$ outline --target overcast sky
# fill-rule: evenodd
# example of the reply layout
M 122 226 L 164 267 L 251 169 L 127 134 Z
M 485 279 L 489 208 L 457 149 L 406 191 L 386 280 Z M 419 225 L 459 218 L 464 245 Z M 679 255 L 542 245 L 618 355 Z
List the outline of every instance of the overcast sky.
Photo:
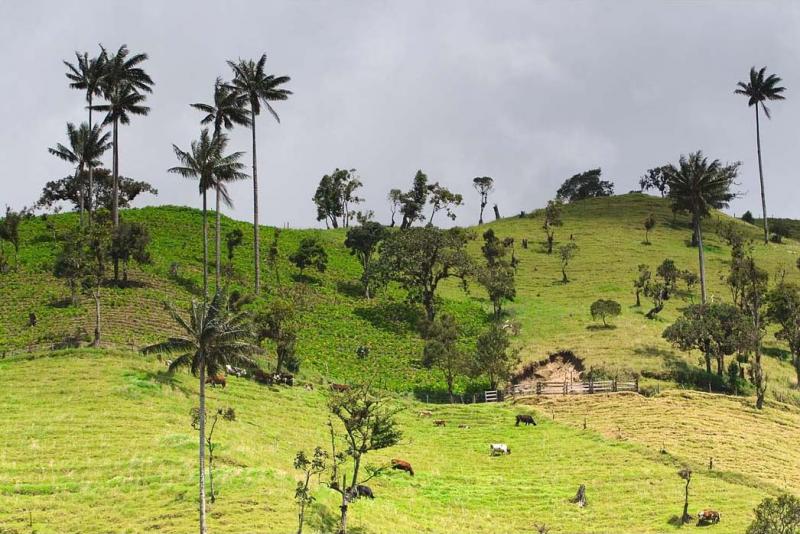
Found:
M 135 204 L 200 205 L 196 185 L 165 171 L 175 164 L 172 143 L 185 148 L 199 133 L 200 114 L 188 105 L 211 100 L 214 77 L 231 75 L 224 60 L 268 55 L 267 70 L 291 77 L 292 98 L 276 105 L 282 124 L 263 114 L 257 122 L 262 221 L 272 225 L 317 226 L 311 197 L 321 176 L 337 167 L 357 168 L 365 187 L 366 207 L 387 218 L 386 192 L 393 187 L 407 189 L 417 168 L 466 197 L 458 222 L 474 224 L 479 207 L 470 179 L 488 174 L 497 181 L 493 199 L 505 216 L 542 206 L 567 176 L 599 165 L 621 194 L 635 188 L 643 171 L 698 149 L 724 161 L 742 160 L 739 191 L 743 192 L 730 211 L 760 213 L 753 113 L 733 90 L 755 64 L 783 77 L 788 101 L 773 104 L 773 119 L 761 123 L 769 215 L 800 218 L 797 156 L 800 152 L 800 98 L 793 89 L 800 87 L 800 4 L 789 2 L 681 2 L 341 1 L 48 2 L 0 0 L 0 51 L 4 73 L 0 79 L 0 183 L 0 205 L 32 205 L 46 181 L 68 175 L 67 165 L 48 154 L 46 148 L 64 140 L 65 123 L 86 120 L 82 93 L 68 88 L 62 59 L 72 60 L 74 50 L 96 52 L 98 42 L 113 50 L 123 43 L 150 56 L 146 66 L 156 85 L 148 101 L 152 114 L 136 118 L 120 131 L 120 173 L 153 183 L 160 195 L 142 197 Z M 252 186 L 243 182 L 232 187 L 236 218 L 250 220 Z M 232 133 L 232 148 L 250 152 L 249 132 L 240 128 Z

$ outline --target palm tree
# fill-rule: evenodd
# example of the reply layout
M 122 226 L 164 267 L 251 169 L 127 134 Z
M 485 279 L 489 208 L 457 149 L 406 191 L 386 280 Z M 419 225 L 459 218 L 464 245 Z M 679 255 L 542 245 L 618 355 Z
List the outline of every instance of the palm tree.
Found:
M 701 150 L 689 155 L 680 157 L 679 166 L 669 165 L 665 168 L 665 175 L 670 188 L 669 196 L 672 200 L 674 211 L 686 211 L 691 214 L 693 228 L 698 244 L 699 263 L 702 305 L 706 303 L 706 291 L 704 257 L 701 222 L 702 218 L 710 214 L 710 209 L 721 209 L 727 207 L 729 202 L 736 196 L 731 190 L 740 165 L 738 162 L 724 166 L 717 160 L 710 162 L 703 155 Z
M 102 94 L 102 85 L 106 72 L 106 54 L 103 50 L 98 57 L 89 58 L 88 53 L 75 53 L 77 61 L 74 65 L 66 61 L 64 63 L 68 70 L 66 75 L 70 82 L 70 87 L 85 91 L 88 111 L 88 129 L 92 132 L 94 127 L 92 119 L 93 101 L 94 97 Z M 93 165 L 89 164 L 88 169 L 89 178 L 88 195 L 91 200 L 93 193 Z M 90 205 L 89 214 L 89 220 L 91 223 L 92 208 Z
M 258 62 L 251 60 L 240 60 L 235 63 L 229 60 L 228 64 L 234 72 L 234 78 L 232 84 L 237 93 L 245 97 L 249 105 L 252 140 L 252 169 L 254 200 L 254 256 L 255 278 L 255 293 L 258 294 L 260 287 L 260 260 L 258 193 L 257 162 L 255 117 L 260 114 L 262 102 L 278 123 L 281 119 L 271 105 L 271 101 L 287 100 L 292 91 L 278 87 L 290 81 L 290 77 L 269 75 L 264 72 L 266 54 L 263 54 Z
M 229 311 L 228 300 L 226 295 L 218 291 L 210 303 L 193 301 L 190 306 L 188 319 L 183 317 L 175 309 L 170 308 L 171 315 L 182 331 L 182 335 L 142 349 L 144 354 L 178 354 L 172 361 L 169 367 L 169 373 L 183 367 L 188 367 L 193 374 L 199 378 L 199 512 L 200 534 L 206 534 L 205 459 L 205 384 L 206 376 L 214 376 L 228 365 L 247 367 L 254 365 L 252 356 L 261 351 L 254 340 L 250 318 L 246 312 L 236 311 Z
M 115 54 L 109 55 L 103 47 L 102 52 L 105 57 L 105 73 L 102 79 L 101 87 L 103 95 L 107 103 L 103 105 L 95 106 L 97 110 L 107 112 L 104 124 L 113 124 L 113 151 L 112 170 L 113 182 L 112 215 L 114 227 L 119 225 L 118 208 L 119 166 L 118 129 L 120 123 L 129 124 L 131 115 L 146 115 L 151 111 L 149 107 L 142 105 L 145 99 L 144 93 L 151 93 L 153 82 L 151 78 L 140 66 L 148 57 L 146 53 L 136 54 L 129 57 L 129 51 L 126 45 L 122 45 Z
M 778 85 L 782 80 L 774 74 L 765 77 L 766 66 L 757 71 L 755 67 L 751 67 L 749 82 L 738 82 L 735 94 L 740 94 L 748 97 L 748 107 L 753 106 L 755 110 L 757 142 L 757 151 L 762 203 L 764 232 L 764 242 L 768 243 L 769 233 L 762 163 L 760 139 L 759 106 L 763 109 L 764 113 L 768 119 L 771 117 L 769 108 L 765 105 L 765 100 L 784 100 L 785 98 L 782 94 L 786 89 Z
M 207 210 L 207 191 L 212 188 L 216 188 L 229 206 L 231 202 L 223 182 L 239 179 L 244 179 L 248 176 L 241 171 L 244 166 L 239 160 L 244 153 L 236 152 L 229 155 L 224 155 L 228 140 L 224 133 L 216 137 L 210 137 L 207 129 L 203 129 L 199 141 L 192 141 L 190 151 L 186 152 L 173 144 L 173 148 L 177 158 L 182 165 L 168 169 L 168 172 L 176 173 L 188 178 L 197 178 L 199 182 L 199 188 L 203 201 L 203 268 L 204 294 L 207 299 L 208 291 L 208 233 Z
M 223 126 L 228 130 L 232 129 L 234 124 L 247 126 L 251 123 L 246 107 L 246 97 L 235 92 L 233 88 L 223 83 L 222 79 L 218 77 L 214 85 L 214 104 L 195 103 L 190 106 L 206 114 L 200 124 L 214 124 L 214 138 L 219 136 Z M 220 186 L 224 187 L 223 183 L 216 186 L 216 219 L 215 223 L 216 257 L 216 286 L 220 287 L 221 259 L 221 228 L 220 205 L 222 194 Z M 230 202 L 226 202 L 230 207 Z
M 110 134 L 102 131 L 102 126 L 96 125 L 90 130 L 88 124 L 84 122 L 77 129 L 73 123 L 67 123 L 67 136 L 69 147 L 59 143 L 54 147 L 47 149 L 51 154 L 75 166 L 75 181 L 77 182 L 84 173 L 86 166 L 90 169 L 94 166 L 100 165 L 100 157 L 110 146 L 108 139 Z M 78 188 L 80 207 L 80 223 L 83 227 L 85 198 L 83 184 L 77 183 Z M 89 191 L 89 207 L 91 212 L 92 203 L 91 190 L 91 185 Z

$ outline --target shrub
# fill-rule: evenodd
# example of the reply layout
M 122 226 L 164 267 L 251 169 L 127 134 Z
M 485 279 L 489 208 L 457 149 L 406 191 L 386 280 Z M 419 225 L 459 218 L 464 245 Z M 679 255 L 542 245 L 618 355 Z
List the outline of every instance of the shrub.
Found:
M 754 217 L 750 211 L 748 210 L 741 216 L 741 220 L 745 222 L 750 224 L 754 224 Z
M 788 494 L 783 494 L 776 498 L 767 498 L 762 501 L 755 510 L 755 518 L 747 530 L 747 534 L 800 534 L 800 499 Z
M 592 303 L 590 309 L 591 315 L 594 320 L 601 319 L 605 327 L 608 327 L 607 319 L 621 315 L 621 305 L 617 302 L 613 300 L 600 299 Z

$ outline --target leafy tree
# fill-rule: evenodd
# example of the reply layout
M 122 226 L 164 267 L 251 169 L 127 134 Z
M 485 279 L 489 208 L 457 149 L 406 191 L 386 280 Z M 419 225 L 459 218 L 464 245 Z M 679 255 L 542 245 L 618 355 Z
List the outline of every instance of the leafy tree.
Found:
M 480 208 L 479 225 L 483 224 L 483 216 L 484 210 L 488 202 L 488 197 L 494 188 L 494 180 L 490 177 L 486 176 L 484 177 L 477 177 L 473 178 L 473 186 L 480 196 Z
M 256 336 L 260 343 L 267 339 L 271 340 L 275 346 L 277 356 L 276 361 L 275 372 L 280 373 L 285 365 L 291 372 L 296 372 L 299 368 L 299 361 L 295 354 L 295 348 L 297 337 L 296 308 L 293 302 L 286 298 L 278 297 L 270 301 L 266 309 L 256 314 L 254 321 Z
M 253 212 L 254 246 L 254 267 L 255 277 L 254 282 L 256 295 L 260 290 L 260 249 L 259 226 L 258 189 L 257 156 L 256 143 L 256 116 L 260 115 L 262 103 L 279 124 L 280 119 L 270 102 L 287 100 L 293 92 L 281 87 L 292 79 L 287 76 L 277 76 L 265 73 L 266 54 L 262 54 L 258 61 L 240 59 L 236 62 L 226 61 L 234 74 L 233 84 L 236 94 L 246 98 L 249 105 L 251 134 L 252 138 L 252 168 L 254 208 Z
M 78 306 L 78 295 L 81 288 L 81 282 L 90 272 L 90 266 L 92 259 L 88 246 L 85 231 L 74 231 L 65 236 L 61 249 L 55 260 L 53 273 L 55 277 L 63 279 L 69 289 L 72 306 Z
M 0 241 L 8 241 L 12 246 L 14 250 L 15 269 L 18 265 L 18 255 L 21 241 L 20 240 L 19 229 L 22 219 L 26 214 L 26 209 L 19 212 L 11 210 L 7 205 L 4 219 L 0 223 Z
M 92 212 L 100 208 L 111 210 L 113 193 L 113 177 L 108 169 L 97 167 L 93 171 L 93 182 L 92 195 L 88 197 L 86 192 L 82 191 L 82 184 L 87 182 L 88 172 L 84 170 L 79 175 L 77 181 L 74 175 L 47 182 L 36 205 L 37 208 L 48 209 L 61 202 L 68 202 L 79 212 L 82 201 L 85 205 L 87 210 Z M 136 197 L 143 193 L 158 194 L 158 190 L 148 183 L 123 176 L 118 176 L 118 207 L 123 208 L 129 207 Z
M 481 248 L 482 254 L 486 260 L 488 266 L 492 267 L 498 263 L 506 254 L 506 247 L 503 241 L 496 236 L 494 230 L 490 228 L 486 230 L 483 234 L 484 243 Z
M 757 150 L 763 215 L 764 235 L 764 242 L 768 243 L 769 229 L 765 196 L 760 137 L 759 106 L 763 111 L 767 118 L 771 118 L 770 111 L 764 102 L 768 100 L 784 100 L 785 98 L 782 94 L 786 89 L 778 85 L 782 79 L 774 74 L 766 75 L 766 66 L 757 71 L 755 67 L 751 67 L 749 81 L 736 83 L 738 88 L 733 92 L 748 97 L 748 106 L 755 108 L 757 143 Z
M 321 273 L 325 271 L 327 266 L 328 257 L 326 252 L 317 238 L 303 238 L 300 243 L 297 250 L 288 257 L 289 261 L 296 265 L 300 271 L 302 276 L 305 268 L 310 267 L 314 267 L 317 271 Z
M 667 167 L 666 165 L 646 170 L 648 171 L 640 178 L 639 184 L 643 192 L 652 189 L 658 190 L 662 198 L 667 196 L 669 191 L 669 185 L 667 180 L 665 171 Z
M 669 195 L 675 209 L 679 211 L 686 211 L 691 214 L 694 232 L 698 242 L 698 249 L 700 272 L 701 296 L 702 303 L 706 304 L 706 289 L 704 252 L 702 238 L 701 220 L 710 214 L 710 210 L 724 208 L 736 195 L 730 191 L 738 171 L 739 162 L 723 166 L 717 159 L 711 162 L 699 151 L 687 156 L 681 156 L 678 168 L 670 164 L 665 171 L 670 189 Z
M 429 194 L 428 177 L 419 169 L 414 178 L 412 188 L 407 192 L 402 194 L 400 201 L 400 210 L 403 215 L 401 225 L 401 229 L 406 229 L 411 227 L 414 222 L 424 220 L 425 217 L 423 211 Z
M 638 275 L 633 284 L 635 289 L 636 301 L 636 305 L 637 307 L 641 306 L 641 302 L 640 297 L 641 293 L 645 291 L 651 278 L 652 274 L 650 270 L 650 267 L 645 264 L 640 264 L 638 267 Z
M 231 271 L 235 252 L 235 249 L 242 245 L 243 241 L 243 233 L 240 228 L 236 228 L 226 233 L 226 239 L 227 257 L 229 264 Z
M 499 318 L 502 313 L 502 309 L 504 302 L 514 300 L 516 296 L 515 279 L 515 273 L 513 267 L 503 261 L 492 266 L 486 266 L 478 271 L 478 282 L 487 290 L 489 300 L 492 302 L 494 317 Z
M 169 367 L 170 373 L 182 367 L 188 367 L 199 380 L 199 409 L 198 414 L 199 446 L 199 495 L 200 509 L 199 514 L 200 532 L 205 532 L 206 514 L 205 466 L 206 426 L 205 384 L 206 376 L 215 376 L 224 369 L 225 365 L 248 366 L 256 365 L 252 357 L 261 350 L 255 342 L 250 319 L 246 312 L 230 312 L 227 303 L 228 298 L 223 292 L 217 291 L 211 302 L 202 302 L 192 301 L 189 310 L 189 317 L 185 318 L 170 306 L 169 310 L 172 317 L 183 332 L 180 336 L 173 337 L 164 342 L 146 347 L 141 351 L 146 354 L 174 354 L 173 359 Z
M 429 321 L 434 319 L 436 306 L 435 302 L 438 285 L 442 280 L 452 277 L 457 277 L 463 279 L 472 272 L 473 266 L 472 260 L 466 250 L 466 244 L 472 236 L 464 230 L 459 228 L 444 230 L 432 227 L 419 227 L 391 234 L 383 243 L 376 271 L 380 273 L 383 279 L 397 282 L 406 290 L 410 301 L 422 303 Z
M 243 164 L 239 161 L 243 152 L 236 152 L 225 155 L 228 140 L 224 133 L 214 137 L 210 137 L 207 129 L 203 129 L 199 141 L 192 141 L 190 151 L 186 152 L 173 144 L 174 153 L 182 166 L 169 168 L 167 172 L 176 173 L 184 177 L 198 179 L 200 192 L 202 196 L 203 226 L 203 269 L 204 295 L 208 295 L 208 232 L 207 209 L 207 193 L 209 189 L 216 188 L 218 184 L 233 179 L 242 179 L 247 176 L 242 172 Z M 228 194 L 224 187 L 219 188 L 223 196 Z
M 281 233 L 281 229 L 276 227 L 274 230 L 273 239 L 268 250 L 266 259 L 268 267 L 272 269 L 274 273 L 276 285 L 280 287 L 279 263 L 280 255 L 279 242 Z
M 607 319 L 613 317 L 619 316 L 621 313 L 621 307 L 619 303 L 613 300 L 599 299 L 592 303 L 590 307 L 591 316 L 595 321 L 598 317 L 602 320 L 604 327 L 608 327 Z
M 755 220 L 751 212 L 752 211 L 747 210 L 741 217 L 741 220 L 749 224 L 755 224 Z
M 349 249 L 352 255 L 356 256 L 363 269 L 362 276 L 362 285 L 363 283 L 366 298 L 370 299 L 370 284 L 373 268 L 373 256 L 377 253 L 378 245 L 388 236 L 389 230 L 379 223 L 374 221 L 365 221 L 359 226 L 353 227 L 348 230 L 344 245 Z
M 653 229 L 656 225 L 656 221 L 654 216 L 655 215 L 651 214 L 643 220 L 643 224 L 646 234 L 645 239 L 645 243 L 650 245 L 649 234 Z
M 116 52 L 110 55 L 103 49 L 102 55 L 106 58 L 104 62 L 104 73 L 100 82 L 101 92 L 107 103 L 93 106 L 95 110 L 106 112 L 106 116 L 103 122 L 104 125 L 112 124 L 113 153 L 112 162 L 113 189 L 112 198 L 112 217 L 114 228 L 119 224 L 118 208 L 119 146 L 118 136 L 119 124 L 129 124 L 131 115 L 137 115 L 146 116 L 151 109 L 143 104 L 146 98 L 143 93 L 152 93 L 153 81 L 140 65 L 149 58 L 147 54 L 141 53 L 130 56 L 127 46 L 123 44 Z
M 788 345 L 792 358 L 792 363 L 796 373 L 798 387 L 800 387 L 800 287 L 794 283 L 781 282 L 767 294 L 767 318 L 780 327 L 779 331 L 775 334 L 777 339 L 785 341 Z
M 302 472 L 302 480 L 298 481 L 295 492 L 295 500 L 299 506 L 298 517 L 298 527 L 297 534 L 302 534 L 305 518 L 305 511 L 315 500 L 310 491 L 310 483 L 312 477 L 322 474 L 327 469 L 328 453 L 319 447 L 315 447 L 313 457 L 309 458 L 303 450 L 297 452 L 294 461 L 294 468 Z
M 362 476 L 361 469 L 364 456 L 370 452 L 385 449 L 398 444 L 402 436 L 394 416 L 401 410 L 392 404 L 389 398 L 380 396 L 369 384 L 354 385 L 347 390 L 332 395 L 329 401 L 329 411 L 338 423 L 329 422 L 332 449 L 331 480 L 328 485 L 342 495 L 340 527 L 339 533 L 346 534 L 347 524 L 348 504 L 356 496 L 356 486 L 384 472 L 385 468 L 364 468 L 368 473 L 367 477 Z M 344 442 L 344 451 L 336 452 L 336 441 Z M 350 476 L 345 471 L 347 461 L 352 462 Z
M 313 199 L 317 209 L 317 221 L 325 220 L 326 227 L 338 228 L 340 217 L 342 226 L 346 228 L 350 226 L 350 222 L 355 215 L 355 211 L 351 208 L 356 204 L 360 203 L 364 200 L 355 195 L 356 191 L 363 186 L 354 169 L 346 170 L 337 168 L 329 175 L 322 176 Z
M 147 248 L 150 241 L 150 236 L 146 226 L 140 223 L 123 221 L 112 233 L 110 252 L 111 257 L 114 261 L 114 278 L 115 282 L 119 283 L 119 271 L 118 266 L 120 261 L 122 264 L 122 282 L 128 282 L 128 266 L 131 258 L 139 264 L 147 264 L 151 263 L 151 257 Z
M 395 225 L 395 216 L 397 212 L 402 206 L 402 200 L 403 194 L 400 189 L 391 189 L 388 194 L 387 197 L 390 203 L 391 221 L 389 226 L 393 228 Z
M 561 214 L 562 214 L 563 202 L 560 200 L 549 200 L 544 212 L 544 219 L 543 228 L 546 234 L 548 248 L 546 253 L 551 254 L 553 250 L 554 239 L 555 235 L 555 229 L 563 225 Z
M 699 350 L 704 354 L 707 374 L 712 374 L 711 363 L 714 358 L 717 363 L 717 375 L 722 378 L 724 370 L 724 357 L 744 350 L 749 346 L 750 336 L 750 326 L 746 319 L 738 308 L 729 304 L 716 303 L 701 305 L 692 305 L 685 309 L 681 317 L 664 331 L 663 337 L 677 347 L 684 351 Z
M 102 95 L 102 85 L 107 74 L 106 64 L 107 55 L 103 49 L 97 57 L 90 58 L 86 52 L 82 54 L 75 52 L 76 60 L 75 64 L 64 61 L 67 71 L 66 76 L 70 82 L 69 87 L 84 91 L 87 104 L 88 116 L 88 124 L 87 131 L 92 132 L 96 130 L 92 120 L 93 102 L 95 97 Z M 84 161 L 88 168 L 88 198 L 94 197 L 93 176 L 94 160 Z M 92 214 L 91 206 L 89 206 L 89 220 L 91 220 Z
M 463 196 L 458 193 L 454 193 L 437 182 L 429 187 L 429 202 L 432 208 L 431 214 L 429 219 L 428 224 L 432 226 L 434 217 L 438 211 L 445 211 L 447 217 L 453 220 L 457 219 L 453 209 L 463 204 Z
M 499 383 L 507 380 L 518 361 L 517 352 L 511 350 L 509 334 L 503 326 L 495 322 L 490 325 L 486 330 L 478 336 L 476 344 L 476 356 L 475 369 L 478 374 L 484 374 L 488 377 L 490 384 L 490 389 L 496 389 Z
M 454 402 L 454 392 L 455 380 L 461 375 L 467 374 L 470 364 L 465 353 L 458 345 L 460 334 L 460 329 L 455 318 L 449 314 L 444 313 L 424 325 L 424 334 L 426 339 L 423 352 L 423 365 L 428 368 L 437 368 L 442 374 L 446 382 L 450 403 Z
M 219 137 L 223 127 L 227 130 L 231 130 L 235 125 L 250 126 L 250 119 L 246 108 L 247 98 L 233 89 L 230 85 L 225 84 L 219 76 L 214 85 L 213 104 L 194 103 L 190 106 L 206 114 L 201 121 L 202 125 L 213 124 L 213 138 Z M 215 233 L 216 285 L 220 286 L 221 262 L 221 201 L 225 201 L 226 205 L 230 206 L 230 197 L 228 196 L 224 180 L 219 180 L 215 186 Z M 229 175 L 229 179 L 237 179 L 235 175 Z
M 212 416 L 209 430 L 206 435 L 206 444 L 208 451 L 208 468 L 209 490 L 209 499 L 213 504 L 216 500 L 216 495 L 213 482 L 214 452 L 218 444 L 213 441 L 213 436 L 216 426 L 220 419 L 227 421 L 236 421 L 235 409 L 229 407 L 227 408 L 218 408 Z M 199 408 L 193 408 L 190 413 L 192 420 L 192 428 L 199 431 Z
M 47 149 L 51 154 L 73 165 L 75 169 L 74 177 L 63 179 L 72 181 L 72 187 L 77 193 L 76 207 L 80 210 L 80 220 L 83 225 L 85 203 L 92 201 L 92 188 L 86 189 L 84 185 L 84 174 L 87 168 L 93 168 L 101 164 L 100 158 L 111 145 L 108 140 L 110 134 L 103 133 L 100 125 L 96 125 L 90 130 L 87 123 L 82 123 L 77 129 L 73 123 L 67 123 L 67 135 L 69 146 L 58 143 L 55 147 Z
M 610 196 L 613 194 L 614 186 L 612 182 L 600 180 L 602 169 L 598 168 L 574 175 L 564 182 L 557 192 L 557 200 L 572 202 L 589 198 Z
M 562 279 L 562 283 L 567 284 L 569 281 L 567 274 L 567 269 L 570 263 L 577 253 L 578 247 L 573 241 L 559 247 L 559 254 L 561 265 Z
M 748 528 L 745 534 L 800 534 L 800 499 L 788 493 L 783 493 L 776 498 L 766 497 L 755 509 L 755 518 Z

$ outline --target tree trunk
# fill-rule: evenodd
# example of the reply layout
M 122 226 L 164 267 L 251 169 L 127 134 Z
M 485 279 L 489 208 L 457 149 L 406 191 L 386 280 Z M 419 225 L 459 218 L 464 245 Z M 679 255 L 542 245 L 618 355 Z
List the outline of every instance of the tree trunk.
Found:
M 220 287 L 221 267 L 221 234 L 220 236 L 221 228 L 220 201 L 220 190 L 218 186 L 216 189 L 216 236 L 215 234 L 216 242 L 216 291 L 219 291 Z
M 340 523 L 340 529 L 338 534 L 347 534 L 347 522 L 348 500 L 348 492 L 346 486 L 346 475 L 343 475 L 342 486 L 341 493 L 342 491 L 342 503 L 340 507 L 341 514 Z
M 208 234 L 207 211 L 207 193 L 205 189 L 202 195 L 203 209 L 202 207 L 203 215 L 203 279 L 204 299 L 207 300 L 208 296 Z
M 92 344 L 93 347 L 98 347 L 100 343 L 101 336 L 100 317 L 100 291 L 99 286 L 91 292 L 94 299 L 95 305 L 95 323 L 94 338 Z
M 259 227 L 258 192 L 257 163 L 256 130 L 255 114 L 251 103 L 251 122 L 252 144 L 252 168 L 253 188 L 254 194 L 253 198 L 254 206 L 254 267 L 255 271 L 254 288 L 255 294 L 258 295 L 260 291 L 260 258 Z
M 484 209 L 487 203 L 484 196 L 482 194 L 482 197 L 480 207 L 479 225 L 483 225 L 483 217 Z
M 91 227 L 92 219 L 92 213 L 94 200 L 93 199 L 93 167 L 90 160 L 88 168 L 89 175 L 88 200 L 88 218 L 89 224 Z M 91 134 L 92 128 L 92 102 L 93 98 L 90 93 L 88 98 L 89 108 L 89 130 Z
M 81 173 L 80 165 L 76 170 L 74 180 L 78 188 L 79 200 L 79 209 L 80 213 L 79 220 L 80 228 L 84 228 L 84 204 L 85 206 L 84 191 L 83 184 L 80 183 Z
M 707 298 L 706 287 L 704 257 L 704 253 L 702 235 L 701 224 L 699 215 L 695 214 L 694 219 L 695 232 L 698 242 L 698 251 L 700 275 L 701 295 L 701 304 L 705 306 Z
M 689 487 L 690 481 L 687 479 L 685 487 L 685 498 L 682 516 L 681 517 L 681 523 L 688 523 L 691 518 L 688 512 Z
M 641 306 L 640 297 L 640 291 L 638 288 L 636 291 L 636 307 L 640 307 Z
M 113 185 L 112 190 L 112 216 L 114 228 L 117 228 L 119 224 L 118 209 L 118 186 L 119 188 L 118 179 L 119 175 L 118 162 L 118 158 L 119 154 L 118 149 L 118 119 L 115 119 L 113 125 L 113 155 L 112 162 L 113 172 L 112 181 Z
M 724 355 L 720 353 L 717 357 L 717 374 L 720 378 L 721 377 L 723 376 L 724 368 Z
M 199 528 L 200 534 L 206 534 L 206 506 L 205 483 L 205 360 L 202 351 L 200 357 L 199 382 Z
M 435 317 L 435 310 L 433 301 L 435 296 L 426 293 L 423 298 L 423 305 L 426 312 L 426 316 L 429 321 L 433 321 Z
M 763 218 L 764 236 L 764 242 L 768 244 L 769 230 L 765 194 L 764 180 L 763 173 L 760 140 L 760 123 L 759 119 L 758 102 L 755 106 L 756 118 L 757 148 L 758 163 L 760 182 Z
M 496 220 L 498 220 L 501 218 L 497 204 L 495 204 L 493 208 Z

